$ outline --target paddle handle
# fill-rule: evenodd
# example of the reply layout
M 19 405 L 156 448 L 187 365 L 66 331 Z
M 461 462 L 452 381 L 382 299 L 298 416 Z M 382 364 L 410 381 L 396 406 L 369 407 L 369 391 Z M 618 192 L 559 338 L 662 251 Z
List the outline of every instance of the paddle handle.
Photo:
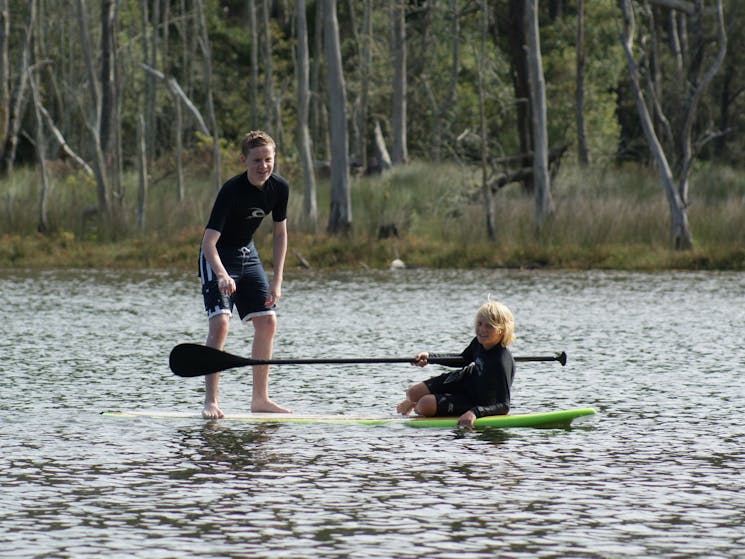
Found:
M 409 357 L 339 358 L 270 359 L 251 359 L 231 354 L 217 349 L 202 345 L 190 343 L 185 343 L 174 346 L 169 357 L 169 366 L 176 375 L 184 377 L 190 377 L 201 376 L 233 368 L 258 365 L 349 364 L 382 363 L 415 363 L 414 359 Z M 467 364 L 459 354 L 439 354 L 428 358 L 428 363 L 456 367 L 461 367 Z M 566 363 L 566 352 L 562 352 L 549 356 L 521 356 L 515 357 L 515 361 L 558 361 L 563 367 Z

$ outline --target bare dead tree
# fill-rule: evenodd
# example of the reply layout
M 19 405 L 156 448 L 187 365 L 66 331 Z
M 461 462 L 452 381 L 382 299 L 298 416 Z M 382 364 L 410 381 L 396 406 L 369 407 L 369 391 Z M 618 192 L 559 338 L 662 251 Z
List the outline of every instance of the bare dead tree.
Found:
M 685 76 L 677 81 L 683 90 L 678 94 L 679 113 L 672 119 L 665 114 L 660 100 L 661 92 L 655 87 L 643 87 L 640 63 L 634 55 L 636 28 L 636 17 L 630 0 L 617 0 L 622 17 L 620 36 L 627 63 L 633 93 L 642 127 L 651 153 L 659 172 L 661 185 L 667 197 L 671 220 L 671 236 L 673 248 L 680 250 L 692 249 L 693 244 L 687 214 L 690 170 L 696 156 L 693 138 L 693 129 L 698 107 L 704 92 L 722 64 L 726 53 L 727 40 L 721 0 L 717 0 L 714 14 L 718 48 L 716 54 L 704 72 L 703 64 L 704 27 L 701 21 L 705 13 L 702 0 L 691 2 L 664 0 L 654 0 L 659 5 L 682 11 L 695 19 L 691 40 L 699 49 L 690 56 Z M 655 124 L 655 120 L 671 146 L 666 151 Z M 697 149 L 702 146 L 704 142 L 697 142 Z M 647 69 L 646 76 L 654 75 Z
M 258 128 L 258 109 L 257 105 L 259 72 L 258 73 L 259 47 L 259 40 L 256 16 L 256 11 L 255 0 L 247 0 L 247 9 L 249 17 L 249 35 L 251 39 L 250 52 L 250 65 L 249 88 L 248 97 L 250 101 L 250 106 L 251 116 L 250 123 L 252 129 Z
M 327 65 L 327 75 L 329 107 L 329 127 L 331 135 L 331 195 L 329 217 L 327 229 L 330 233 L 345 233 L 351 229 L 352 219 L 346 113 L 346 98 L 344 77 L 342 64 L 336 0 L 323 0 L 324 8 L 324 23 L 325 53 Z
M 141 112 L 138 116 L 137 127 L 137 154 L 138 186 L 138 193 L 136 215 L 136 222 L 138 227 L 142 230 L 145 228 L 146 218 L 145 216 L 149 185 L 147 166 L 147 160 L 145 138 L 145 120 L 144 116 Z
M 576 45 L 576 66 L 575 93 L 576 105 L 575 109 L 577 133 L 577 146 L 578 162 L 583 168 L 589 164 L 589 152 L 587 143 L 584 118 L 585 68 L 584 39 L 584 0 L 577 0 L 577 22 Z
M 540 40 L 538 20 L 537 0 L 526 0 L 527 18 L 527 39 L 528 67 L 534 144 L 533 167 L 535 211 L 534 217 L 536 230 L 540 231 L 548 218 L 554 214 L 554 208 L 551 190 L 548 160 L 548 138 L 546 109 L 545 86 L 540 48 Z
M 92 167 L 96 178 L 98 210 L 99 214 L 106 223 L 111 221 L 111 191 L 100 134 L 101 126 L 101 103 L 99 89 L 99 84 L 96 74 L 93 59 L 84 0 L 77 0 L 76 4 L 81 48 L 84 61 L 88 86 L 89 100 L 85 105 L 90 107 L 86 125 L 90 135 L 91 143 L 91 150 L 94 154 Z
M 19 56 L 17 80 L 15 85 L 10 92 L 9 107 L 7 118 L 7 127 L 5 136 L 0 139 L 3 143 L 0 164 L 5 174 L 9 175 L 13 173 L 15 159 L 24 108 L 27 101 L 28 77 L 28 68 L 30 64 L 31 51 L 34 22 L 36 18 L 37 8 L 36 0 L 28 0 L 26 22 L 24 30 L 24 41 Z
M 296 56 L 297 108 L 297 145 L 303 172 L 304 186 L 304 215 L 315 231 L 318 219 L 315 176 L 314 171 L 310 133 L 308 124 L 310 95 L 309 88 L 309 57 L 307 23 L 305 0 L 296 0 L 297 51 Z
M 488 160 L 489 152 L 487 126 L 485 110 L 484 73 L 486 58 L 486 42 L 488 30 L 489 14 L 487 1 L 481 1 L 481 27 L 480 44 L 478 58 L 478 88 L 481 152 L 482 182 L 482 189 L 484 200 L 487 235 L 490 240 L 496 240 L 494 216 L 494 197 L 491 189 L 488 184 L 489 170 Z
M 202 0 L 196 0 L 196 6 L 199 29 L 199 43 L 203 58 L 205 87 L 206 88 L 207 108 L 212 138 L 213 172 L 216 191 L 220 188 L 222 184 L 220 166 L 221 168 L 221 160 L 219 148 L 219 133 L 214 106 L 212 82 L 212 56 L 203 4 Z
M 31 88 L 36 125 L 35 130 L 35 148 L 40 174 L 40 181 L 39 204 L 37 231 L 42 234 L 47 232 L 49 228 L 48 217 L 47 213 L 49 184 L 46 162 L 46 140 L 44 132 L 44 122 L 40 108 L 41 102 L 39 93 L 34 74 L 34 66 L 30 66 L 28 70 L 29 81 Z
M 9 75 L 10 71 L 9 62 L 10 13 L 8 8 L 9 0 L 0 0 L 0 142 L 6 138 L 8 129 L 10 94 L 9 83 Z M 2 155 L 2 142 L 0 144 L 0 159 Z
M 277 124 L 274 115 L 273 77 L 272 48 L 269 13 L 271 0 L 262 0 L 263 59 L 264 91 L 264 129 L 272 132 L 276 137 L 276 130 Z
M 392 161 L 394 165 L 406 163 L 408 159 L 407 140 L 407 128 L 406 124 L 407 114 L 407 55 L 405 9 L 405 0 L 396 0 L 391 7 L 393 34 L 393 62 L 394 68 L 393 91 L 392 130 Z

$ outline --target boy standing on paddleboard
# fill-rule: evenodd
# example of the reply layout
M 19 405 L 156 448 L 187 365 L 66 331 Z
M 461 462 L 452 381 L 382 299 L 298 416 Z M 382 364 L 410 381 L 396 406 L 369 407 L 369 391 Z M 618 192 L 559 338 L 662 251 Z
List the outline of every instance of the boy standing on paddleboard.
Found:
M 511 311 L 503 304 L 496 301 L 488 301 L 477 310 L 475 321 L 475 337 L 460 355 L 468 365 L 457 371 L 442 374 L 410 386 L 406 392 L 406 399 L 397 405 L 397 412 L 407 416 L 411 411 L 424 416 L 459 416 L 458 425 L 472 428 L 477 417 L 496 415 L 506 415 L 509 411 L 511 386 L 515 372 L 514 358 L 507 348 L 514 340 L 514 319 Z M 427 352 L 416 354 L 415 364 L 424 367 L 431 355 Z
M 244 325 L 251 321 L 254 328 L 252 359 L 271 360 L 274 334 L 276 330 L 276 304 L 281 295 L 284 265 L 287 248 L 287 207 L 289 195 L 289 186 L 286 180 L 274 173 L 276 145 L 273 139 L 264 131 L 253 131 L 246 135 L 242 143 L 241 159 L 247 170 L 225 182 L 218 193 L 202 238 L 199 257 L 199 270 L 205 307 L 209 324 L 206 345 L 221 350 L 227 337 L 234 304 Z M 251 412 L 291 412 L 272 401 L 268 395 L 269 365 L 253 366 Z M 273 277 L 269 281 L 253 242 L 253 236 L 265 216 L 271 213 L 273 222 Z M 202 414 L 206 418 L 222 418 L 224 414 L 218 404 L 219 372 L 205 377 L 205 400 Z

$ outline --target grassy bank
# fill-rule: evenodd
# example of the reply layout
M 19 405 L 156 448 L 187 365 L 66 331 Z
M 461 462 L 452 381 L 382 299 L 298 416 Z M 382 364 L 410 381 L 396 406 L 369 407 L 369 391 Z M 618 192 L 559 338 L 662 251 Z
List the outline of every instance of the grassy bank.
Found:
M 302 183 L 287 163 L 283 168 L 293 187 L 289 211 L 290 247 L 286 268 L 345 269 L 386 268 L 397 257 L 410 266 L 440 268 L 506 267 L 523 268 L 658 270 L 667 269 L 745 270 L 745 176 L 726 169 L 700 170 L 692 180 L 689 219 L 696 247 L 687 253 L 670 250 L 669 213 L 655 173 L 636 168 L 579 170 L 567 167 L 556 179 L 552 190 L 557 214 L 537 238 L 533 225 L 533 203 L 515 184 L 500 191 L 495 198 L 497 240 L 488 241 L 478 171 L 451 165 L 413 163 L 384 176 L 352 179 L 353 229 L 349 235 L 331 236 L 324 233 L 328 204 L 328 183 L 322 180 L 318 184 L 319 221 L 315 226 L 303 219 Z M 95 204 L 95 184 L 75 173 L 57 173 L 52 179 L 49 207 L 50 232 L 43 236 L 35 232 L 38 222 L 38 174 L 33 170 L 19 170 L 12 179 L 0 182 L 0 268 L 52 268 L 61 267 L 193 269 L 201 232 L 216 191 L 209 175 L 191 172 L 185 202 L 177 203 L 173 177 L 167 174 L 154 177 L 150 190 L 144 228 L 134 225 L 135 176 L 126 177 L 123 227 L 115 234 L 102 232 L 96 220 L 82 210 Z M 269 223 L 263 225 L 256 238 L 266 264 L 271 262 Z M 395 225 L 399 236 L 379 239 L 380 226 Z M 240 171 L 232 167 L 224 176 Z

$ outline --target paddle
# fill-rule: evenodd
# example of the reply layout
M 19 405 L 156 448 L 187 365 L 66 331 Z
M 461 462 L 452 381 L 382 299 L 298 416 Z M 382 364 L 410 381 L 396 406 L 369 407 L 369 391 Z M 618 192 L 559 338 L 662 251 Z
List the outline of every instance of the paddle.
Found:
M 169 364 L 172 371 L 177 375 L 183 377 L 193 377 L 205 375 L 231 368 L 258 365 L 291 365 L 314 364 L 352 364 L 375 363 L 414 363 L 413 359 L 409 357 L 369 358 L 274 359 L 264 360 L 245 358 L 202 345 L 190 343 L 184 343 L 174 347 L 170 353 Z M 428 363 L 456 367 L 461 367 L 467 364 L 458 354 L 433 354 L 428 359 Z M 558 361 L 564 367 L 567 357 L 564 351 L 551 356 L 521 356 L 515 357 L 515 361 Z

